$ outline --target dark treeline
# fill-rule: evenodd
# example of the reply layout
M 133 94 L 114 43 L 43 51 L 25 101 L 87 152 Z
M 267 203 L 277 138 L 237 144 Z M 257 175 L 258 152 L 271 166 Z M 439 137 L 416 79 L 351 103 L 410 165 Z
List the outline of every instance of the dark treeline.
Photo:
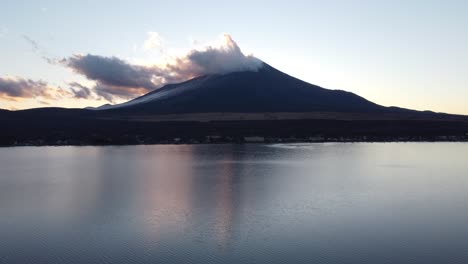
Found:
M 260 142 L 329 141 L 464 141 L 468 139 L 468 122 L 457 121 L 423 120 L 357 120 L 353 121 L 333 120 L 273 120 L 251 121 L 222 121 L 200 122 L 179 121 L 163 122 L 144 122 L 90 118 L 66 115 L 53 115 L 41 116 L 37 114 L 31 115 L 24 113 L 13 117 L 7 116 L 0 118 L 3 128 L 0 132 L 0 145 L 4 146 L 23 145 L 111 145 L 134 144 L 179 143 L 204 143 L 225 142 L 242 143 L 250 140 Z

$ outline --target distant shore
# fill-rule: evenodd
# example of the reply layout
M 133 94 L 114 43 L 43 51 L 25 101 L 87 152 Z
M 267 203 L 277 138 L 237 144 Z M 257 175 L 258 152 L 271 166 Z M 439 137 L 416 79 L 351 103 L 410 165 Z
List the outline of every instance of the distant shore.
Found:
M 382 138 L 361 136 L 359 137 L 319 138 L 320 137 L 308 138 L 273 138 L 255 137 L 233 138 L 211 138 L 207 137 L 206 140 L 174 138 L 172 140 L 152 141 L 145 142 L 145 140 L 124 142 L 125 141 L 119 141 L 115 142 L 111 140 L 107 141 L 93 142 L 81 142 L 73 140 L 59 140 L 55 141 L 35 140 L 24 142 L 16 142 L 10 145 L 0 145 L 1 147 L 50 146 L 121 146 L 144 145 L 194 145 L 217 144 L 283 144 L 306 143 L 393 143 L 416 142 L 468 142 L 468 136 L 448 136 L 426 137 L 397 137 L 393 138 L 389 137 Z
M 208 144 L 225 143 L 242 144 L 246 143 L 351 142 L 468 142 L 468 117 L 464 116 L 433 114 L 411 115 L 359 113 L 215 113 L 134 116 L 126 115 L 103 115 L 93 111 L 53 109 L 39 109 L 32 111 L 9 112 L 1 114 L 0 146 L 17 146 L 112 145 L 171 144 Z

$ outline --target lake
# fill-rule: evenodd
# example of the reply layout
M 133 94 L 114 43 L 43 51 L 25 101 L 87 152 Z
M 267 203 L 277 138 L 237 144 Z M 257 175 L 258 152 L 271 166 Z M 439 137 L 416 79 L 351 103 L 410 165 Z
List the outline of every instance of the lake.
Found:
M 81 147 L 28 147 L 0 148 L 0 263 L 313 263 L 468 263 L 468 143 L 325 143 L 321 144 L 172 145 Z

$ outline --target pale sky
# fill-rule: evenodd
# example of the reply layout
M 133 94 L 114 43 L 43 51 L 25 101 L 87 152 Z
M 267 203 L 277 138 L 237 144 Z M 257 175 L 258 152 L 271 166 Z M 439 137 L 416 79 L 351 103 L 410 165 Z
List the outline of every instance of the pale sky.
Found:
M 170 58 L 183 54 L 196 47 L 202 47 L 217 41 L 223 33 L 229 33 L 245 54 L 251 54 L 289 75 L 326 88 L 348 90 L 381 105 L 451 113 L 468 114 L 468 1 L 401 1 L 358 0 L 354 1 L 242 1 L 152 1 L 146 0 L 124 1 L 51 1 L 0 0 L 0 108 L 17 109 L 51 106 L 78 107 L 97 106 L 108 102 L 102 97 L 91 99 L 72 97 L 64 93 L 59 96 L 49 94 L 69 89 L 72 82 L 92 89 L 99 84 L 88 75 L 72 70 L 70 59 L 89 54 L 100 56 L 95 58 L 119 58 L 111 62 L 139 65 L 159 64 Z M 18 87 L 50 87 L 49 93 L 30 93 L 25 90 L 17 91 Z M 125 101 L 121 98 L 113 103 Z

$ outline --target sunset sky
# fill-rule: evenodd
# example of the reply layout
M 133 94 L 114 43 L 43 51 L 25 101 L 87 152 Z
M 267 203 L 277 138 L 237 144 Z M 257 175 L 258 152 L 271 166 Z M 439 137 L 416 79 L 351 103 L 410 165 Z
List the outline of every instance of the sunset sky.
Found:
M 303 80 L 326 88 L 347 90 L 383 105 L 451 113 L 468 114 L 468 1 L 399 1 L 360 0 L 352 1 L 206 1 L 152 1 L 146 0 L 124 1 L 46 1 L 0 0 L 0 108 L 11 109 L 58 106 L 65 107 L 82 107 L 123 102 L 169 83 L 182 81 L 199 75 L 236 70 L 238 66 L 254 68 L 259 59 L 288 74 Z

